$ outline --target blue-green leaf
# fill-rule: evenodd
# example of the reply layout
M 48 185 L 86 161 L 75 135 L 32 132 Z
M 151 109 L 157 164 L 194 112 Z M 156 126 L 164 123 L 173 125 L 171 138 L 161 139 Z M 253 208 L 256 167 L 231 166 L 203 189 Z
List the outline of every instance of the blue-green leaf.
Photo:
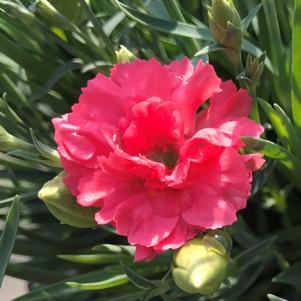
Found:
M 286 270 L 281 273 L 275 277 L 273 278 L 273 282 L 276 282 L 283 283 L 291 285 L 297 289 L 297 290 L 301 291 L 301 261 L 300 261 L 293 264 Z
M 224 50 L 225 48 L 217 44 L 213 44 L 206 46 L 201 49 L 201 50 L 194 54 L 194 56 L 199 56 L 210 53 L 211 52 L 219 51 L 220 50 Z
M 275 109 L 267 102 L 261 98 L 257 98 L 257 100 L 267 115 L 271 122 L 276 132 L 282 143 L 285 147 L 291 151 L 296 155 L 301 154 L 301 142 L 293 125 L 289 118 L 283 109 L 278 105 L 274 104 Z
M 249 15 L 242 20 L 242 25 L 241 23 L 242 28 L 242 32 L 244 33 L 248 30 L 247 29 L 252 21 L 255 17 L 259 11 L 262 5 L 262 3 L 261 3 L 255 7 L 249 14 Z
M 128 256 L 130 255 L 122 254 L 85 254 L 81 255 L 58 255 L 59 258 L 72 262 L 86 264 L 91 264 L 95 265 L 96 264 L 102 264 L 117 263 L 121 260 L 127 260 L 132 257 Z
M 260 152 L 266 156 L 270 158 L 277 159 L 279 163 L 280 163 L 282 167 L 282 171 L 295 185 L 296 189 L 301 189 L 301 177 L 300 179 L 301 164 L 300 160 L 295 156 L 288 150 L 281 146 L 273 142 L 263 139 L 256 138 L 252 137 L 241 137 L 241 140 L 245 143 L 247 147 Z
M 129 280 L 126 274 L 119 274 L 121 275 L 116 275 L 104 280 L 97 282 L 86 283 L 70 282 L 66 282 L 67 285 L 74 288 L 78 288 L 82 290 L 100 290 L 122 285 L 127 283 L 130 281 Z
M 151 27 L 159 31 L 186 37 L 204 40 L 213 41 L 211 34 L 207 28 L 199 28 L 199 27 L 181 22 L 171 21 L 153 17 L 141 12 L 126 5 L 117 0 L 111 0 L 118 8 L 125 12 L 126 16 L 127 15 L 137 22 L 143 25 Z
M 3 278 L 5 274 L 7 266 L 9 262 L 11 254 L 12 253 L 16 237 L 19 220 L 20 212 L 20 200 L 18 196 L 16 196 L 10 209 L 7 216 L 3 232 L 2 233 L 0 243 L 0 286 L 1 286 Z

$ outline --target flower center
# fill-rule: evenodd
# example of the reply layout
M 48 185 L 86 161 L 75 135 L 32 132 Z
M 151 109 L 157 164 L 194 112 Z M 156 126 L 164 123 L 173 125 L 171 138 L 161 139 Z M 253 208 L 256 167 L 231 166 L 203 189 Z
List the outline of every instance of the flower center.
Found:
M 162 163 L 170 169 L 173 169 L 176 165 L 178 160 L 178 156 L 177 152 L 173 149 L 168 149 L 165 151 L 161 150 L 153 152 L 148 156 L 150 160 Z

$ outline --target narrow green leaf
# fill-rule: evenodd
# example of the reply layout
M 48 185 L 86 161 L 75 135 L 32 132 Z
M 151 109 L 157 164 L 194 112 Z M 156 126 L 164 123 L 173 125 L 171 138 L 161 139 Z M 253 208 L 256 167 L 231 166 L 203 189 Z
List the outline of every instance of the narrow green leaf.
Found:
M 230 300 L 238 300 L 238 297 L 244 293 L 256 280 L 263 270 L 265 265 L 264 262 L 260 262 L 262 263 L 255 263 L 251 265 L 250 265 L 245 269 L 241 270 L 241 272 L 236 275 L 236 283 L 230 288 L 228 288 L 220 289 L 216 297 L 210 298 L 211 301 Z
M 251 148 L 256 151 L 259 151 L 265 155 L 271 158 L 277 159 L 287 167 L 288 169 L 293 170 L 301 170 L 301 164 L 299 160 L 292 154 L 287 150 L 279 145 L 273 142 L 267 140 L 251 137 L 241 137 L 241 139 L 245 142 L 247 147 Z
M 291 76 L 292 84 L 292 111 L 294 122 L 298 132 L 300 138 L 301 136 L 301 67 L 300 69 L 301 63 L 301 0 L 295 0 L 294 12 L 293 29 L 292 28 L 293 33 L 292 40 L 292 62 L 291 69 L 292 78 Z
M 155 288 L 156 286 L 156 284 L 154 282 L 147 279 L 136 272 L 123 264 L 122 265 L 122 266 L 127 276 L 132 283 L 136 286 L 141 289 L 146 289 Z
M 119 286 L 125 284 L 129 282 L 129 280 L 126 274 L 119 274 L 121 275 L 117 275 L 105 280 L 97 282 L 86 283 L 70 282 L 66 282 L 67 285 L 74 288 L 78 288 L 82 290 L 100 290 L 114 287 Z
M 67 277 L 66 273 L 61 272 L 59 273 L 55 270 L 50 269 L 46 269 L 42 267 L 38 267 L 33 264 L 29 262 L 30 263 L 23 263 L 9 264 L 7 268 L 7 275 L 17 278 L 26 280 L 27 281 L 31 281 L 45 284 L 63 280 L 63 279 Z
M 291 285 L 297 289 L 297 290 L 301 291 L 301 261 L 300 261 L 293 264 L 286 270 L 281 273 L 275 277 L 274 277 L 272 281 L 275 282 L 283 283 Z
M 138 292 L 129 293 L 125 293 L 119 294 L 117 295 L 116 293 L 114 294 L 115 296 L 104 298 L 106 299 L 102 299 L 102 301 L 130 301 L 141 300 L 141 298 L 145 295 L 145 291 L 136 291 Z M 90 301 L 100 301 L 100 299 L 98 297 L 97 299 L 94 300 L 94 299 Z
M 269 103 L 264 100 L 260 98 L 255 98 L 259 103 L 267 115 L 271 122 L 275 130 L 283 145 L 288 149 L 297 155 L 301 153 L 301 142 L 293 125 L 283 109 L 278 105 L 274 103 L 275 110 Z
M 13 157 L 8 155 L 1 152 L 0 153 L 0 163 L 6 166 L 23 169 L 27 169 L 27 168 L 31 169 L 45 170 L 42 165 L 33 163 L 28 161 Z
M 60 159 L 59 156 L 58 152 L 47 145 L 46 145 L 38 140 L 33 130 L 34 129 L 30 129 L 30 133 L 35 147 L 38 152 L 45 158 L 48 159 L 53 162 L 54 165 L 52 166 L 61 167 Z
M 249 14 L 249 15 L 242 20 L 242 25 L 241 23 L 242 28 L 242 32 L 245 33 L 247 30 L 250 24 L 255 17 L 258 13 L 262 5 L 262 3 L 261 3 L 255 7 Z
M 288 301 L 288 300 L 281 298 L 272 294 L 267 294 L 267 298 L 271 301 Z
M 276 112 L 280 118 L 285 127 L 288 134 L 290 145 L 290 147 L 295 155 L 300 158 L 301 156 L 301 136 L 299 136 L 297 132 L 290 119 L 286 113 L 279 105 L 275 103 L 274 106 Z
M 12 253 L 16 237 L 19 220 L 20 212 L 20 200 L 18 196 L 16 196 L 10 209 L 7 216 L 3 232 L 2 233 L 0 243 L 0 286 L 1 288 L 2 281 L 6 271 L 7 266 L 9 262 L 11 254 Z
M 133 256 L 135 252 L 135 247 L 127 245 L 120 245 L 106 244 L 103 244 L 93 247 L 93 250 L 108 253 L 125 253 L 130 255 Z
M 149 26 L 159 31 L 186 37 L 199 39 L 204 40 L 213 41 L 212 37 L 208 29 L 204 28 L 199 28 L 199 27 L 181 22 L 170 21 L 153 17 L 141 12 L 126 5 L 117 0 L 111 0 L 117 7 L 123 11 L 131 18 L 142 25 Z
M 128 255 L 122 254 L 87 254 L 83 255 L 58 255 L 59 258 L 72 262 L 86 264 L 91 264 L 95 265 L 96 264 L 102 264 L 117 263 L 121 261 L 119 260 L 128 260 L 132 258 Z
M 103 29 L 102 26 L 99 21 L 96 17 L 91 9 L 91 7 L 87 4 L 85 0 L 80 0 L 81 6 L 83 10 L 94 25 L 95 33 L 97 34 L 98 38 L 102 40 L 102 46 L 107 49 L 111 58 L 115 59 L 115 55 L 114 48 L 113 44 L 111 40 L 106 34 Z
M 213 44 L 206 46 L 201 49 L 201 50 L 194 54 L 194 56 L 199 56 L 210 53 L 211 52 L 219 51 L 220 50 L 224 50 L 225 48 L 217 44 Z
M 27 192 L 23 194 L 21 194 L 19 195 L 20 201 L 24 202 L 25 201 L 31 200 L 37 197 L 37 191 L 29 191 L 31 192 Z M 5 207 L 9 205 L 14 201 L 15 197 L 11 197 L 4 199 L 0 200 L 0 208 L 3 207 Z
M 45 295 L 47 295 L 54 299 L 59 299 L 63 296 L 68 296 L 69 300 L 75 295 L 78 295 L 81 290 L 78 286 L 76 287 L 72 287 L 66 284 L 66 282 L 70 282 L 87 283 L 94 281 L 97 279 L 104 281 L 109 279 L 114 276 L 111 271 L 110 273 L 104 269 L 99 270 L 95 271 L 75 276 L 65 280 L 48 285 L 39 287 L 22 296 L 15 299 L 12 301 L 45 301 Z
M 269 158 L 278 159 L 278 161 L 283 167 L 281 170 L 284 174 L 286 176 L 292 181 L 297 189 L 301 189 L 301 178 L 300 180 L 301 163 L 298 158 L 297 158 L 288 150 L 277 144 L 267 140 L 251 137 L 241 137 L 241 140 L 245 143 L 247 147 L 260 152 Z
M 82 64 L 73 60 L 72 60 L 58 67 L 46 82 L 31 98 L 31 101 L 35 101 L 41 98 L 50 91 L 53 86 L 66 74 L 69 72 L 80 69 L 82 68 Z
M 149 26 L 159 31 L 175 35 L 208 41 L 213 41 L 212 36 L 208 28 L 196 26 L 191 24 L 180 22 L 171 21 L 153 17 L 139 11 L 124 4 L 117 0 L 111 0 L 118 8 L 125 12 L 125 14 L 137 22 L 145 26 Z M 245 51 L 258 57 L 262 55 L 264 52 L 250 42 L 244 39 L 242 43 L 242 49 Z M 274 73 L 275 71 L 268 57 L 265 57 L 265 64 L 270 71 Z
M 239 269 L 242 269 L 251 264 L 260 256 L 265 252 L 272 246 L 275 241 L 277 237 L 271 237 L 266 239 L 259 241 L 255 244 L 235 257 L 235 260 Z
M 284 65 L 283 61 L 279 59 L 283 58 L 283 53 L 281 35 L 278 21 L 276 9 L 275 5 L 274 0 L 262 0 L 264 10 L 266 17 L 267 27 L 268 25 L 269 37 L 267 37 L 271 40 L 272 44 L 272 45 L 276 45 L 276 47 L 272 47 L 271 52 L 272 59 L 278 72 L 282 71 L 281 70 L 280 65 Z
M 108 21 L 104 23 L 103 28 L 104 33 L 108 36 L 110 36 L 116 27 L 123 21 L 125 17 L 125 13 L 123 12 L 119 12 L 117 13 L 111 17 Z

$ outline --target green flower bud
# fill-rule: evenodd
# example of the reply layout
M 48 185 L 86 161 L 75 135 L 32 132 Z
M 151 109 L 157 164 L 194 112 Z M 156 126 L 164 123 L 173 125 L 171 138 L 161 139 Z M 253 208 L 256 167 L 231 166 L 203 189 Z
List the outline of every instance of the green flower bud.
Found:
M 239 15 L 233 4 L 232 0 L 212 0 L 212 6 L 208 8 L 209 28 L 216 42 L 220 45 L 226 48 L 235 49 L 239 49 L 243 35 L 241 27 L 241 20 Z
M 7 132 L 5 128 L 0 125 L 0 151 L 4 151 L 6 152 L 16 150 L 16 149 L 27 150 L 31 151 L 34 150 L 34 146 L 14 136 Z
M 174 253 L 171 269 L 174 281 L 183 291 L 194 294 L 196 293 L 207 294 L 211 294 L 218 290 L 220 286 L 226 277 L 229 259 L 229 254 L 232 244 L 231 239 L 226 232 L 219 230 L 208 232 L 203 238 L 195 238 L 187 243 Z
M 253 87 L 257 87 L 257 86 L 259 83 L 264 67 L 264 63 L 262 59 L 255 57 L 257 58 L 252 59 L 251 55 L 248 55 L 247 57 L 247 61 L 245 70 L 245 74 L 246 76 L 250 81 Z
M 126 46 L 121 45 L 120 46 L 119 50 L 114 53 L 116 53 L 117 63 L 129 63 L 136 59 L 136 56 L 125 47 Z
M 92 227 L 96 225 L 94 218 L 94 214 L 99 209 L 91 207 L 83 207 L 77 204 L 75 200 L 63 182 L 64 173 L 62 172 L 51 180 L 45 183 L 39 192 L 38 197 L 43 200 L 51 213 L 59 220 L 63 223 L 71 225 L 76 227 L 83 228 L 87 228 Z

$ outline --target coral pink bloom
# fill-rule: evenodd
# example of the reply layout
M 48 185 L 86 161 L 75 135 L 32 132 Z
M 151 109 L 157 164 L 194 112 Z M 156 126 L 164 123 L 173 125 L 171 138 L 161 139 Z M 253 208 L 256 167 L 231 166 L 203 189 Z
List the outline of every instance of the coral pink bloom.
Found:
M 136 260 L 150 259 L 156 254 L 169 249 L 176 249 L 195 236 L 199 231 L 218 228 L 232 224 L 236 219 L 236 212 L 245 207 L 250 191 L 252 172 L 260 168 L 264 161 L 259 154 L 244 155 L 239 153 L 239 149 L 244 146 L 239 136 L 248 136 L 259 137 L 263 130 L 261 126 L 247 117 L 251 108 L 251 99 L 244 89 L 237 90 L 231 81 L 222 82 L 210 64 L 199 62 L 195 69 L 187 58 L 163 66 L 154 59 L 146 61 L 138 60 L 130 64 L 115 65 L 109 78 L 100 73 L 88 83 L 88 87 L 83 89 L 78 104 L 73 105 L 72 112 L 61 117 L 53 119 L 56 140 L 62 163 L 67 174 L 65 181 L 80 205 L 100 207 L 95 217 L 98 224 L 112 223 L 119 234 L 127 236 L 129 243 L 136 246 Z

